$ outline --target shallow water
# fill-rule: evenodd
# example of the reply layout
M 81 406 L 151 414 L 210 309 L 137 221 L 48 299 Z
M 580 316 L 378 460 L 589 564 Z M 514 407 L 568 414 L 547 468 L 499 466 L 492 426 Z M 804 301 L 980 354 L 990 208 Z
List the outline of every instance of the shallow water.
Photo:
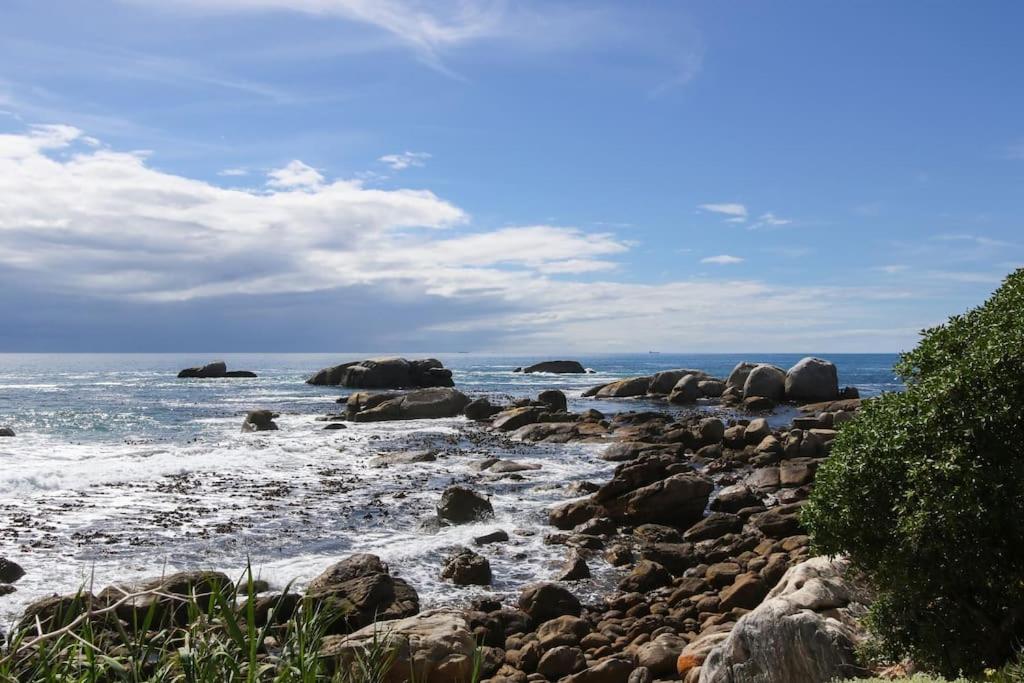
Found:
M 28 571 L 14 594 L 0 599 L 0 617 L 7 622 L 30 600 L 44 594 L 184 568 L 214 568 L 239 573 L 249 559 L 259 574 L 277 588 L 294 579 L 303 584 L 336 560 L 354 552 L 375 552 L 417 588 L 424 606 L 460 601 L 482 589 L 456 588 L 437 579 L 442 559 L 452 547 L 499 527 L 509 532 L 513 540 L 479 550 L 491 560 L 496 591 L 511 593 L 524 583 L 551 576 L 566 556 L 565 547 L 545 545 L 547 507 L 572 497 L 570 484 L 581 480 L 604 481 L 615 465 L 596 458 L 599 447 L 588 445 L 523 445 L 483 432 L 463 419 L 349 425 L 347 430 L 325 431 L 316 417 L 340 410 L 335 400 L 349 391 L 303 383 L 318 368 L 375 354 L 36 355 L 0 355 L 0 425 L 12 426 L 18 436 L 0 440 L 0 554 L 16 561 Z M 615 355 L 579 358 L 593 375 L 521 375 L 511 370 L 542 359 L 464 354 L 438 355 L 454 372 L 457 387 L 472 395 L 531 396 L 548 387 L 566 390 L 572 411 L 594 407 L 605 412 L 666 407 L 646 400 L 600 401 L 578 398 L 585 388 L 614 379 L 688 366 L 724 377 L 739 360 L 760 360 L 789 368 L 801 355 Z M 418 523 L 432 514 L 442 488 L 461 481 L 490 496 L 497 516 L 490 522 L 423 532 Z M 839 367 L 841 383 L 858 386 L 865 396 L 900 388 L 890 370 L 894 355 L 830 355 Z M 178 380 L 178 369 L 223 357 L 231 369 L 254 369 L 258 379 Z M 368 463 L 376 453 L 425 448 L 437 450 L 438 461 L 378 469 Z M 493 455 L 540 464 L 542 469 L 504 477 L 478 472 L 472 464 Z M 280 411 L 279 432 L 244 434 L 239 431 L 244 414 L 255 407 Z M 614 578 L 614 571 L 593 559 L 594 580 L 579 585 L 581 594 L 594 594 Z

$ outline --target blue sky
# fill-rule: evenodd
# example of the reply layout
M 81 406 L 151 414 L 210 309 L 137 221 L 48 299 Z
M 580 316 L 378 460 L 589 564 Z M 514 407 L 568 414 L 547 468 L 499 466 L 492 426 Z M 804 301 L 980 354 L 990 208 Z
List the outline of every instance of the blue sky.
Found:
M 1024 45 L 1019 35 L 1024 9 L 1018 2 L 415 2 L 411 0 L 6 0 L 0 10 L 0 346 L 0 351 L 402 350 L 585 351 L 892 351 L 912 347 L 918 330 L 985 299 L 1007 272 L 1024 264 Z

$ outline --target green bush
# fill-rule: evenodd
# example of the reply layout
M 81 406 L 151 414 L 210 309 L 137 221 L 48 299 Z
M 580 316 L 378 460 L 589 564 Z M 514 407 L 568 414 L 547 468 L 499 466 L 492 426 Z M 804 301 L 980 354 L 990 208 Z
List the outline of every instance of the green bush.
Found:
M 945 675 L 972 674 L 1007 661 L 1024 640 L 1024 270 L 1018 270 L 980 307 L 924 332 L 917 349 L 902 355 L 895 371 L 906 381 L 906 391 L 866 401 L 858 415 L 837 437 L 830 459 L 817 471 L 816 488 L 802 516 L 819 553 L 846 554 L 866 575 L 877 594 L 868 623 L 887 656 L 908 657 Z

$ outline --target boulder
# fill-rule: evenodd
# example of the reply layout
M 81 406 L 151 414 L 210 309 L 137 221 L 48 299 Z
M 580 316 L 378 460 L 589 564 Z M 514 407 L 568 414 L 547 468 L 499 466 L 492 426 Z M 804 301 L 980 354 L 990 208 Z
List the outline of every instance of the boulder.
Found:
M 371 389 L 397 389 L 447 387 L 454 386 L 451 371 L 444 368 L 440 361 L 433 359 L 408 360 L 404 358 L 378 358 L 347 363 L 323 369 L 319 371 L 307 380 L 309 384 Z
M 819 402 L 837 399 L 839 395 L 838 376 L 836 366 L 830 362 L 816 357 L 806 357 L 789 369 L 785 377 L 785 395 L 787 400 L 802 402 Z
M 177 376 L 179 378 L 220 378 L 224 377 L 227 371 L 226 363 L 222 361 L 216 361 L 206 365 L 197 367 L 187 368 L 180 371 Z
M 586 661 L 582 650 L 576 647 L 559 646 L 546 651 L 537 664 L 537 672 L 552 682 L 586 669 Z
M 686 375 L 678 381 L 669 395 L 668 399 L 671 403 L 682 404 L 696 402 L 700 396 L 699 379 L 694 375 Z
M 538 401 L 548 406 L 551 410 L 565 412 L 567 409 L 567 399 L 565 395 L 562 391 L 555 389 L 542 391 L 538 396 Z
M 466 395 L 454 388 L 427 388 L 408 392 L 386 400 L 370 408 L 355 413 L 352 418 L 358 422 L 368 422 L 394 420 L 434 419 L 454 417 L 461 414 L 469 401 Z
M 739 532 L 743 527 L 744 523 L 742 518 L 737 515 L 726 512 L 712 512 L 706 517 L 689 528 L 683 535 L 684 541 L 695 542 L 717 538 L 726 534 Z
M 437 460 L 435 452 L 431 450 L 420 450 L 418 451 L 406 451 L 387 453 L 382 454 L 373 458 L 369 462 L 369 466 L 377 468 L 398 465 L 432 462 Z
M 645 593 L 672 584 L 672 575 L 663 565 L 649 560 L 642 560 L 618 585 L 619 590 L 626 593 Z
M 597 662 L 585 670 L 562 679 L 561 683 L 634 683 L 633 673 L 635 669 L 634 665 L 630 658 L 618 656 L 612 656 Z M 650 683 L 652 679 L 636 679 L 637 682 Z
M 710 378 L 705 372 L 694 369 L 673 369 L 659 372 L 653 375 L 649 388 L 649 393 L 656 394 L 669 394 L 680 380 L 687 375 L 692 375 L 698 378 L 698 380 L 704 380 Z
M 22 615 L 16 625 L 15 630 L 36 633 L 38 628 L 43 633 L 49 633 L 65 626 L 87 611 L 95 609 L 97 600 L 93 594 L 88 592 L 80 592 L 75 594 L 63 595 L 54 595 L 41 598 L 27 605 Z
M 564 615 L 542 623 L 537 629 L 536 634 L 542 648 L 546 650 L 558 646 L 574 646 L 579 645 L 581 640 L 592 631 L 586 620 L 570 615 Z
M 0 556 L 0 583 L 8 584 L 12 584 L 16 582 L 25 575 L 25 571 L 21 566 L 14 562 Z
M 702 395 L 709 398 L 714 398 L 721 397 L 725 391 L 726 387 L 725 383 L 719 380 L 710 379 L 712 380 L 703 380 L 698 383 L 698 387 Z
M 678 635 L 671 633 L 664 633 L 637 648 L 636 659 L 638 666 L 646 667 L 654 676 L 660 678 L 669 676 L 676 671 L 677 661 L 682 651 L 687 644 L 686 640 Z
M 507 409 L 497 414 L 492 421 L 492 427 L 502 431 L 514 431 L 524 426 L 538 422 L 543 411 L 539 408 L 532 406 Z
M 447 559 L 440 575 L 442 579 L 450 579 L 455 585 L 490 585 L 492 577 L 489 561 L 484 557 L 467 548 L 460 548 Z
M 0 427 L 0 437 L 15 437 L 15 431 L 9 427 Z
M 347 636 L 330 636 L 324 639 L 320 651 L 320 657 L 330 663 L 333 670 L 341 672 L 352 670 L 360 659 L 378 647 L 383 637 L 394 651 L 387 669 L 373 679 L 378 683 L 404 683 L 411 679 L 421 683 L 446 683 L 471 679 L 474 667 L 474 655 L 477 649 L 475 637 L 462 611 L 454 609 L 438 609 L 401 619 L 385 621 L 367 626 Z
M 700 683 L 738 683 L 749 681 L 768 683 L 788 683 L 792 681 L 828 681 L 858 678 L 866 673 L 857 664 L 855 650 L 866 639 L 862 623 L 869 598 L 865 591 L 848 579 L 849 561 L 842 558 L 815 557 L 791 568 L 761 604 L 740 618 L 731 632 L 710 650 L 700 669 Z
M 362 628 L 376 621 L 383 621 L 409 617 L 419 612 L 419 599 L 415 590 L 401 578 L 391 576 L 388 567 L 377 556 L 369 554 L 357 554 L 335 564 L 316 577 L 308 586 L 306 598 L 325 613 L 335 616 L 335 621 L 328 625 L 329 633 L 343 633 Z
M 448 487 L 443 493 L 437 508 L 437 512 L 440 519 L 457 524 L 467 523 L 493 517 L 493 507 L 487 499 L 471 490 L 462 486 L 454 485 Z
M 731 372 L 726 381 L 726 388 L 730 388 L 735 387 L 742 390 L 750 373 L 758 364 L 747 362 L 739 362 Z
M 686 527 L 701 519 L 710 495 L 714 488 L 712 482 L 694 473 L 681 473 L 637 489 L 605 503 L 608 512 L 607 516 L 617 521 L 636 524 L 650 522 Z
M 269 410 L 256 410 L 248 413 L 243 423 L 242 428 L 242 432 L 270 431 L 274 431 L 278 430 L 278 425 L 273 421 L 280 415 Z
M 184 599 L 195 598 L 201 611 L 205 612 L 217 603 L 215 595 L 219 593 L 229 602 L 234 601 L 235 585 L 224 573 L 212 571 L 183 571 L 160 577 L 154 577 L 131 582 L 112 584 L 98 594 L 97 601 L 105 605 L 112 605 L 121 601 L 127 596 L 142 593 L 120 604 L 115 610 L 118 617 L 132 626 L 141 625 L 152 614 L 152 625 L 184 625 L 189 619 L 188 609 Z
M 763 418 L 757 418 L 750 421 L 745 430 L 744 435 L 746 443 L 751 444 L 759 444 L 763 439 L 772 433 L 767 421 Z
M 744 398 L 757 397 L 767 398 L 777 402 L 783 400 L 785 396 L 786 375 L 780 368 L 766 364 L 761 364 L 754 367 L 749 373 L 743 386 Z
M 471 401 L 464 407 L 464 413 L 467 418 L 474 421 L 484 421 L 488 420 L 502 410 L 500 407 L 493 405 L 487 397 L 482 397 Z
M 554 577 L 555 581 L 574 581 L 586 579 L 591 577 L 591 572 L 585 560 L 577 551 L 573 551 Z
M 760 504 L 760 499 L 753 493 L 749 487 L 742 483 L 738 483 L 722 488 L 711 501 L 710 510 L 728 513 L 734 513 L 746 508 Z
M 637 377 L 616 381 L 602 386 L 595 394 L 597 398 L 614 398 L 635 397 L 647 394 L 651 381 L 652 377 Z
M 536 623 L 542 623 L 564 615 L 579 616 L 581 611 L 580 601 L 569 591 L 560 585 L 549 582 L 542 582 L 528 586 L 522 590 L 518 599 L 518 606 L 524 612 Z
M 715 444 L 719 443 L 724 439 L 725 433 L 725 425 L 722 420 L 718 418 L 711 417 L 702 419 L 698 426 L 698 432 L 702 443 L 707 444 Z
M 527 373 L 578 374 L 582 374 L 586 373 L 586 369 L 578 361 L 568 360 L 557 360 L 540 362 L 517 370 L 518 372 Z
M 769 588 L 757 573 L 746 573 L 737 575 L 730 586 L 724 589 L 720 595 L 720 608 L 724 611 L 728 611 L 734 608 L 753 609 L 759 604 L 768 592 Z

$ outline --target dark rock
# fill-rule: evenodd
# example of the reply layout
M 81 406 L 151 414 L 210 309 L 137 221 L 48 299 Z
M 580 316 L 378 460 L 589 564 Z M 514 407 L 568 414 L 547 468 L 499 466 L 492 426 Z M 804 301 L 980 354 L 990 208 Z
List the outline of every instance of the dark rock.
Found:
M 558 646 L 544 653 L 537 665 L 537 672 L 549 680 L 554 681 L 585 669 L 586 663 L 583 653 L 578 647 Z
M 487 499 L 471 490 L 462 486 L 454 485 L 447 488 L 443 493 L 437 508 L 439 518 L 457 524 L 467 523 L 493 517 L 493 507 Z
M 131 625 L 140 625 L 152 615 L 153 625 L 184 625 L 189 619 L 188 609 L 183 598 L 195 598 L 201 610 L 205 612 L 216 604 L 215 594 L 220 593 L 232 602 L 236 586 L 224 573 L 211 571 L 184 571 L 165 576 L 148 578 L 133 582 L 112 584 L 99 593 L 96 600 L 106 605 L 120 604 L 115 611 L 119 618 Z M 126 596 L 140 593 L 131 599 L 121 602 Z
M 432 462 L 437 460 L 435 452 L 431 450 L 419 450 L 417 451 L 406 451 L 382 454 L 371 459 L 368 463 L 373 467 L 384 467 L 394 465 L 399 465 Z
M 0 427 L 0 437 L 15 437 L 15 432 L 9 427 Z
M 459 416 L 470 399 L 454 388 L 429 388 L 411 391 L 388 399 L 372 407 L 355 413 L 352 418 L 358 422 L 366 422 L 396 420 L 434 419 Z
M 55 595 L 42 598 L 31 603 L 26 607 L 16 626 L 16 630 L 25 631 L 36 633 L 38 628 L 43 633 L 49 633 L 62 628 L 87 611 L 93 609 L 96 604 L 96 598 L 92 593 L 86 592 L 61 596 Z
M 553 508 L 549 513 L 549 524 L 559 529 L 566 530 L 572 529 L 577 526 L 596 516 L 601 512 L 601 508 L 588 500 L 579 500 L 566 503 Z
M 737 576 L 733 584 L 721 592 L 720 607 L 724 612 L 734 608 L 753 609 L 764 599 L 769 590 L 760 576 L 754 573 L 748 573 Z
M 388 568 L 376 555 L 361 554 L 350 557 L 330 567 L 312 581 L 307 590 L 306 598 L 323 613 L 336 617 L 329 627 L 329 633 L 344 633 L 359 629 L 374 622 L 410 617 L 419 612 L 419 600 L 416 591 L 404 580 L 390 575 Z
M 643 560 L 635 566 L 631 573 L 618 584 L 618 590 L 625 592 L 632 592 L 645 593 L 671 584 L 672 576 L 668 570 L 660 564 L 649 560 Z
M 323 427 L 324 430 L 340 430 L 347 429 L 347 425 L 343 423 L 339 422 L 334 422 L 329 424 L 328 424 Z
M 269 410 L 256 410 L 248 413 L 243 423 L 242 428 L 242 432 L 269 431 L 274 431 L 278 430 L 278 426 L 273 420 L 280 415 Z
M 562 391 L 555 389 L 542 391 L 538 396 L 538 401 L 548 406 L 551 410 L 565 412 L 567 409 L 567 399 L 565 395 Z
M 520 407 L 505 410 L 497 414 L 492 422 L 492 427 L 502 431 L 512 431 L 529 424 L 538 422 L 543 411 L 539 408 L 530 406 L 532 407 Z
M 777 402 L 769 398 L 761 396 L 751 396 L 743 399 L 743 406 L 745 410 L 752 412 L 764 412 L 773 410 Z
M 216 361 L 203 366 L 188 368 L 182 370 L 177 374 L 178 378 L 220 378 L 224 377 L 227 371 L 226 363 L 222 361 Z
M 643 559 L 652 561 L 664 567 L 674 574 L 679 575 L 698 564 L 700 558 L 693 543 L 660 543 L 645 545 L 641 548 L 641 555 Z
M 519 597 L 518 602 L 519 608 L 538 624 L 564 615 L 579 616 L 581 611 L 580 601 L 569 591 L 563 587 L 551 582 L 542 582 L 525 587 Z
M 730 513 L 734 513 L 746 508 L 759 504 L 760 500 L 754 494 L 749 487 L 741 483 L 728 486 L 720 490 L 711 501 L 710 506 L 710 510 Z
M 764 512 L 753 515 L 750 519 L 751 523 L 766 536 L 772 538 L 784 538 L 802 533 L 799 516 L 801 504 L 794 503 L 771 508 Z
M 306 381 L 310 384 L 370 389 L 394 389 L 448 387 L 454 386 L 451 371 L 444 368 L 440 361 L 433 359 L 409 360 L 402 358 L 380 358 L 346 363 L 321 370 Z
M 677 543 L 682 542 L 682 533 L 677 529 L 673 527 L 657 524 L 642 524 L 634 529 L 633 536 L 638 542 L 645 544 L 670 543 Z
M 566 360 L 557 360 L 555 361 L 546 361 L 534 364 L 517 370 L 518 372 L 529 373 L 537 373 L 541 372 L 545 373 L 562 374 L 582 374 L 586 373 L 586 369 L 578 361 Z
M 451 556 L 447 559 L 441 573 L 441 578 L 450 580 L 457 585 L 490 585 L 492 578 L 490 565 L 487 559 L 467 548 L 460 548 Z
M 25 571 L 21 566 L 14 562 L 5 558 L 0 557 L 0 583 L 12 584 L 16 582 L 25 575 Z
M 575 581 L 590 578 L 591 573 L 585 559 L 577 552 L 572 552 L 564 565 L 559 570 L 554 578 L 557 581 Z
M 718 444 L 724 439 L 725 431 L 725 425 L 719 418 L 706 418 L 701 420 L 698 426 L 698 432 L 702 443 L 707 444 Z
M 487 397 L 483 397 L 471 401 L 464 407 L 464 413 L 467 418 L 474 421 L 484 421 L 488 420 L 502 410 L 500 407 L 493 405 Z
M 688 375 L 693 375 L 699 380 L 703 380 L 709 377 L 706 373 L 700 370 L 692 369 L 676 369 L 658 372 L 654 374 L 651 380 L 648 393 L 664 395 L 669 394 L 681 379 Z
M 685 473 L 674 475 L 650 485 L 634 490 L 606 503 L 607 516 L 617 521 L 636 523 L 650 522 L 667 524 L 683 527 L 688 526 L 701 519 L 708 502 L 708 498 L 714 487 L 710 481 L 696 474 Z
M 716 398 L 720 397 L 724 394 L 726 387 L 725 383 L 719 380 L 703 380 L 698 383 L 698 387 L 702 395 L 709 398 Z
M 713 512 L 706 517 L 689 528 L 683 535 L 684 540 L 694 542 L 716 538 L 729 533 L 735 533 L 741 530 L 744 524 L 743 519 L 737 515 L 725 512 Z
M 509 541 L 509 534 L 503 530 L 497 530 L 474 538 L 474 545 L 484 545 Z

